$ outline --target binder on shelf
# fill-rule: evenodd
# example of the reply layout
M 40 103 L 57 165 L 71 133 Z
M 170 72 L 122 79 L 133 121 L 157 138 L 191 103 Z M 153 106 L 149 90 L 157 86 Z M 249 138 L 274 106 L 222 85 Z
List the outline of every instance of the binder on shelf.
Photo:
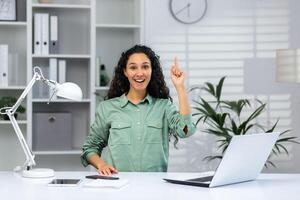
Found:
M 22 84 L 18 84 L 20 82 L 19 79 L 19 75 L 18 77 L 19 72 L 18 68 L 19 64 L 19 57 L 18 53 L 9 53 L 8 58 L 8 85 L 13 86 L 17 86 Z M 21 83 L 23 84 L 25 83 Z
M 8 85 L 8 45 L 6 44 L 1 44 L 0 47 L 0 86 L 3 87 L 7 87 Z
M 58 81 L 59 83 L 63 83 L 66 82 L 66 60 L 59 60 L 58 63 Z
M 50 37 L 49 50 L 50 54 L 57 54 L 58 52 L 58 17 L 56 16 L 50 16 Z
M 43 54 L 42 53 L 42 14 L 40 13 L 35 13 L 34 16 L 34 54 L 39 55 Z
M 42 55 L 48 55 L 49 53 L 49 14 L 47 13 L 43 13 L 42 16 L 42 47 L 41 52 L 42 50 Z
M 49 61 L 49 79 L 55 81 L 57 81 L 57 59 L 55 58 L 50 58 Z M 52 95 L 53 93 L 53 91 L 50 87 L 49 90 L 50 95 Z M 54 100 L 58 98 L 57 97 L 56 95 L 53 95 L 52 99 Z
M 96 74 L 95 72 L 96 76 L 95 79 L 96 77 L 96 86 L 100 86 L 100 58 L 98 57 L 96 57 Z

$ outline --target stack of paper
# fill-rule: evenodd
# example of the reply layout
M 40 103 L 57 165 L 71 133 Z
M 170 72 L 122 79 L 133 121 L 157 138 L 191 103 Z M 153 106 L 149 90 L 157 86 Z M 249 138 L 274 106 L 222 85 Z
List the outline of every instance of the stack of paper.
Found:
M 111 180 L 95 179 L 97 180 L 93 180 L 84 184 L 83 186 L 87 187 L 104 188 L 115 188 L 117 189 L 122 187 L 128 184 L 129 184 L 128 180 Z

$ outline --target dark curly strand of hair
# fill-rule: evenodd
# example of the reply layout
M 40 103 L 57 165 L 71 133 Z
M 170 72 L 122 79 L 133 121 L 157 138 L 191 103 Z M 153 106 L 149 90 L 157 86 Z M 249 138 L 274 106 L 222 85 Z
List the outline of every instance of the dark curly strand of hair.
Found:
M 140 45 L 136 45 L 124 52 L 122 54 L 118 62 L 118 64 L 115 68 L 114 75 L 106 98 L 109 99 L 121 96 L 125 93 L 127 94 L 130 88 L 130 84 L 127 78 L 124 74 L 128 60 L 131 55 L 135 53 L 144 53 L 149 59 L 151 63 L 152 71 L 151 79 L 147 87 L 147 91 L 151 96 L 155 98 L 172 99 L 169 94 L 169 90 L 166 84 L 159 59 L 159 58 L 152 49 L 146 46 Z
M 126 94 L 128 93 L 130 88 L 130 84 L 127 78 L 124 74 L 128 60 L 131 55 L 135 53 L 144 53 L 149 59 L 151 63 L 152 72 L 151 79 L 147 87 L 148 94 L 155 98 L 169 99 L 172 100 L 169 93 L 169 89 L 166 84 L 159 59 L 159 56 L 155 54 L 155 52 L 150 48 L 146 46 L 142 45 L 136 45 L 122 53 L 114 72 L 114 76 L 111 82 L 106 99 L 111 99 L 117 97 L 119 97 L 125 93 Z M 178 138 L 173 132 L 169 132 L 170 137 L 174 136 L 174 147 L 178 142 Z

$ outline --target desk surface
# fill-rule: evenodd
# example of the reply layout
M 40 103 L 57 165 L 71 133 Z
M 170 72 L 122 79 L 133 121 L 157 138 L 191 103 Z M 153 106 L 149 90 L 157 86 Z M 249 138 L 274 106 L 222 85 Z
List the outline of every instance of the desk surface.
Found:
M 300 189 L 300 174 L 261 174 L 257 180 L 243 183 L 214 188 L 204 188 L 192 186 L 178 185 L 165 182 L 161 179 L 172 176 L 197 177 L 198 173 L 119 173 L 118 176 L 122 179 L 128 179 L 130 184 L 119 189 L 93 188 L 82 187 L 84 183 L 92 180 L 84 179 L 85 175 L 91 174 L 91 172 L 55 172 L 55 178 L 79 178 L 83 180 L 79 186 L 73 187 L 50 187 L 46 185 L 52 179 L 33 179 L 23 178 L 18 174 L 11 172 L 0 172 L 0 195 L 1 199 L 17 200 L 32 200 L 39 199 L 48 200 L 73 199 L 71 200 L 82 199 L 91 200 L 96 199 L 113 200 L 122 199 L 157 200 L 161 199 L 166 200 L 186 199 L 191 200 L 195 199 L 199 200 L 242 200 L 280 200 L 285 199 L 294 200 L 299 199 Z

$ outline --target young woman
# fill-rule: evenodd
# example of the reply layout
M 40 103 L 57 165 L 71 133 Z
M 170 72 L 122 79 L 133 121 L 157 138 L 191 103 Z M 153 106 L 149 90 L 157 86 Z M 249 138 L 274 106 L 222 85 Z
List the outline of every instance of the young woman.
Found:
M 192 122 L 190 108 L 186 91 L 184 84 L 184 73 L 179 69 L 176 57 L 170 72 L 172 81 L 177 91 L 179 102 L 179 113 L 173 104 L 167 87 L 165 82 L 158 56 L 149 47 L 137 45 L 123 53 L 114 72 L 115 73 L 107 96 L 108 100 L 101 102 L 97 108 L 95 121 L 91 127 L 90 132 L 84 145 L 81 157 L 82 164 L 86 167 L 89 163 L 94 166 L 100 174 L 110 175 L 119 171 L 136 171 L 149 172 L 147 171 L 163 172 L 167 171 L 169 151 L 169 138 L 171 133 L 176 137 L 186 138 L 195 132 L 195 126 Z M 107 146 L 107 156 L 105 162 L 101 157 L 102 149 Z

